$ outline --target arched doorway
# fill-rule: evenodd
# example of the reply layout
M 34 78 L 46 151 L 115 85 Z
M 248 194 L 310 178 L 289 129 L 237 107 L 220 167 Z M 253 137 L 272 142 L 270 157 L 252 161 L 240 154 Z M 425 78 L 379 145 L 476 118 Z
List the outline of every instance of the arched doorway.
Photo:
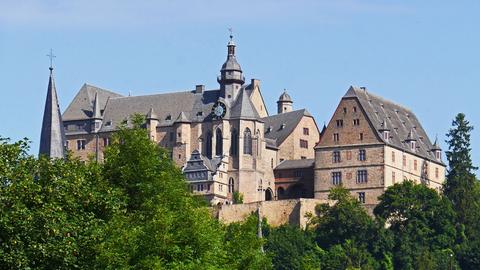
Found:
M 265 190 L 265 201 L 271 201 L 273 198 L 273 193 L 271 189 L 269 188 Z

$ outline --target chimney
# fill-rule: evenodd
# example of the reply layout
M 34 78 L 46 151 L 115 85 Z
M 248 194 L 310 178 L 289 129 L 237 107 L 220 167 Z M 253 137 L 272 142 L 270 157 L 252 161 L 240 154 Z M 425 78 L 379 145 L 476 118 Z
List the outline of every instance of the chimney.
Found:
M 252 89 L 255 89 L 255 87 L 259 87 L 260 83 L 260 80 L 256 79 L 251 79 L 251 83 Z
M 196 85 L 195 89 L 195 93 L 201 93 L 199 94 L 203 93 L 204 89 L 205 91 L 205 85 Z

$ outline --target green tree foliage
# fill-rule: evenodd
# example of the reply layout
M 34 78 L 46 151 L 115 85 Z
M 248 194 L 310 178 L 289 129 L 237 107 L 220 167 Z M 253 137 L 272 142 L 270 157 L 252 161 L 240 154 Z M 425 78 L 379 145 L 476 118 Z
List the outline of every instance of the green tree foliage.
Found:
M 465 118 L 465 114 L 459 113 L 452 123 L 452 127 L 447 134 L 448 138 L 447 142 L 449 148 L 446 154 L 449 165 L 447 179 L 444 185 L 444 194 L 450 199 L 457 214 L 458 223 L 465 225 L 465 232 L 470 239 L 476 238 L 480 238 L 480 195 L 478 182 L 474 173 L 477 168 L 473 166 L 471 156 L 470 135 L 473 130 L 473 128 Z
M 243 196 L 244 198 L 243 194 L 237 191 L 234 191 L 233 196 L 233 203 L 236 204 L 242 204 L 243 202 Z
M 272 269 L 272 263 L 270 258 L 263 252 L 261 250 L 262 245 L 264 245 L 264 239 L 260 239 L 257 237 L 258 227 L 258 219 L 255 214 L 251 214 L 245 221 L 241 222 L 232 223 L 227 226 L 223 248 L 228 251 L 228 258 L 225 264 L 225 269 L 257 269 L 261 270 L 266 269 Z M 267 227 L 264 220 L 261 227 Z
M 267 238 L 266 251 L 271 254 L 273 263 L 275 267 L 274 268 L 278 270 L 297 269 L 318 269 L 320 265 L 319 255 L 321 254 L 321 250 L 314 241 L 313 234 L 302 230 L 299 228 L 287 225 L 285 225 L 270 230 Z
M 51 160 L 44 158 L 38 160 L 28 155 L 28 142 L 24 140 L 11 144 L 8 139 L 0 138 L 0 264 L 2 269 L 85 269 L 92 268 L 96 253 L 95 245 L 101 242 L 103 237 L 104 220 L 117 213 L 122 203 L 115 195 L 119 194 L 99 177 L 99 168 L 95 164 L 85 165 L 71 158 Z
M 212 218 L 206 208 L 198 206 L 197 202 L 188 191 L 182 174 L 169 158 L 167 152 L 149 140 L 146 129 L 141 128 L 144 120 L 136 115 L 133 119 L 133 128 L 122 128 L 113 138 L 113 144 L 105 151 L 104 176 L 115 187 L 120 188 L 127 206 L 121 215 L 117 215 L 109 222 L 107 232 L 108 237 L 100 246 L 98 259 L 99 267 L 109 269 L 149 269 L 153 268 L 168 269 L 210 269 L 222 265 L 226 257 L 226 253 L 222 246 L 222 236 L 220 224 Z
M 456 233 L 454 221 L 455 215 L 450 202 L 433 190 L 423 185 L 417 185 L 410 181 L 404 181 L 403 183 L 395 185 L 387 189 L 385 193 L 379 197 L 380 202 L 374 210 L 374 212 L 378 219 L 387 223 L 389 229 L 394 235 L 395 245 L 393 249 L 394 261 L 395 267 L 401 269 L 414 269 L 416 260 L 427 262 L 433 255 L 429 253 L 424 254 L 424 250 L 433 251 L 442 250 L 453 246 L 456 238 Z

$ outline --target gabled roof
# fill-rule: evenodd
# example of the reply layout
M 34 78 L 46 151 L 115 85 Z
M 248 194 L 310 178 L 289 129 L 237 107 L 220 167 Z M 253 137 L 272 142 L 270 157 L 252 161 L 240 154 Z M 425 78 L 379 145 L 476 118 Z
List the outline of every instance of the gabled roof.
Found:
M 235 102 L 232 106 L 230 110 L 230 115 L 228 116 L 232 119 L 254 119 L 256 120 L 260 118 L 260 117 L 254 106 L 251 101 L 249 96 L 244 88 L 241 88 L 239 93 Z
M 435 148 L 432 144 L 416 115 L 410 110 L 402 106 L 371 93 L 364 88 L 359 88 L 351 86 L 342 99 L 356 98 L 359 102 L 372 126 L 376 131 L 380 139 L 386 144 L 423 157 L 430 160 L 438 162 L 435 158 L 434 154 L 431 150 Z M 409 144 L 405 143 L 409 139 L 417 139 L 417 150 L 412 152 Z M 390 131 L 390 138 L 386 141 L 380 132 L 386 125 Z
M 298 110 L 279 114 L 278 114 L 262 118 L 260 119 L 264 121 L 265 138 L 274 139 L 276 140 L 277 146 L 281 145 L 286 138 L 291 134 L 304 116 L 308 116 L 311 117 L 311 114 L 305 109 Z
M 98 93 L 98 101 L 99 109 L 103 109 L 106 104 L 108 99 L 111 98 L 122 97 L 122 95 L 94 86 L 86 84 L 84 84 L 73 100 L 69 105 L 65 111 L 62 116 L 64 121 L 80 120 L 84 120 L 89 119 L 93 116 L 95 94 Z
M 313 167 L 315 162 L 315 160 L 313 159 L 300 159 L 296 160 L 287 160 L 283 161 L 277 165 L 274 169 L 275 170 L 295 169 L 308 168 Z

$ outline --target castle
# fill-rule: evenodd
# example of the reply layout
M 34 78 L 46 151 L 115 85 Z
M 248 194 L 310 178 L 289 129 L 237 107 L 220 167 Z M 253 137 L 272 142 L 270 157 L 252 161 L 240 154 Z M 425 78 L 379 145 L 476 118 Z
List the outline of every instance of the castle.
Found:
M 227 47 L 227 58 L 217 78 L 219 89 L 207 89 L 202 85 L 196 85 L 192 90 L 142 96 L 126 96 L 91 85 L 84 84 L 61 116 L 58 107 L 58 101 L 51 67 L 39 153 L 56 158 L 63 157 L 67 148 L 75 156 L 85 160 L 91 158 L 101 161 L 111 135 L 123 124 L 129 125 L 133 114 L 145 115 L 147 129 L 151 140 L 170 151 L 172 160 L 182 169 L 192 192 L 203 197 L 212 205 L 233 203 L 235 193 L 242 194 L 244 203 L 295 198 L 316 198 L 325 199 L 331 187 L 342 184 L 358 197 L 361 202 L 375 205 L 378 196 L 389 186 L 405 179 L 411 179 L 438 189 L 444 180 L 445 166 L 441 159 L 441 151 L 436 142 L 432 144 L 415 115 L 408 109 L 370 93 L 366 89 L 351 87 L 342 99 L 330 122 L 320 131 L 312 115 L 305 109 L 294 110 L 292 97 L 284 90 L 277 102 L 277 114 L 269 115 L 263 96 L 259 79 L 252 79 L 247 83 L 236 57 L 236 46 L 231 35 Z

